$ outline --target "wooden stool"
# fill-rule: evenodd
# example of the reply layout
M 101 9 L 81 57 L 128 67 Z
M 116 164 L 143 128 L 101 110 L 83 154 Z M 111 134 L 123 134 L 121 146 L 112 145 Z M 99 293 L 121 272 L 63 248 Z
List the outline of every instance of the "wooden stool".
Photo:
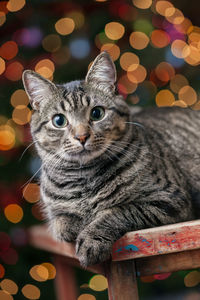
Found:
M 196 268 L 200 267 L 200 220 L 193 221 L 142 230 L 127 233 L 113 245 L 112 256 L 112 261 L 93 266 L 89 266 L 87 270 L 97 273 L 102 274 L 108 278 L 108 286 L 109 300 L 135 300 L 139 299 L 138 294 L 136 277 L 171 272 Z M 80 266 L 79 262 L 75 255 L 75 249 L 74 244 L 61 242 L 57 242 L 52 239 L 45 226 L 35 226 L 30 229 L 30 244 L 36 247 L 53 253 L 55 257 L 55 264 L 57 271 L 56 281 L 57 297 L 58 300 L 76 300 L 78 296 L 76 289 L 76 283 L 73 271 L 73 266 Z

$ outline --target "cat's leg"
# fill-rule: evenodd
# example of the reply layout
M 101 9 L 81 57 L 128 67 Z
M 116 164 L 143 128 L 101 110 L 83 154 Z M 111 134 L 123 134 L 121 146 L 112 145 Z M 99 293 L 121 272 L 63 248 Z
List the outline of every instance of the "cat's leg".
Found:
M 64 213 L 52 217 L 49 221 L 49 226 L 54 238 L 60 241 L 73 242 L 75 241 L 80 230 L 81 225 L 82 221 L 81 216 L 80 218 L 78 214 L 68 213 Z

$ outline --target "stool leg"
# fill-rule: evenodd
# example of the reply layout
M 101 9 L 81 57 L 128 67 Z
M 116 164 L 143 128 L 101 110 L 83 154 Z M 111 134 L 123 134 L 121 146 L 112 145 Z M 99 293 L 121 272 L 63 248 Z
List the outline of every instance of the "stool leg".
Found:
M 109 300 L 138 300 L 138 293 L 136 277 L 135 268 L 135 264 L 134 260 L 128 260 L 130 261 L 111 262 L 109 266 L 108 264 L 106 267 L 106 274 L 108 281 L 108 286 Z
M 54 262 L 56 269 L 56 276 L 55 280 L 56 288 L 57 300 L 77 300 L 77 297 L 76 282 L 73 268 L 68 264 L 65 262 L 64 258 L 58 255 L 54 255 Z

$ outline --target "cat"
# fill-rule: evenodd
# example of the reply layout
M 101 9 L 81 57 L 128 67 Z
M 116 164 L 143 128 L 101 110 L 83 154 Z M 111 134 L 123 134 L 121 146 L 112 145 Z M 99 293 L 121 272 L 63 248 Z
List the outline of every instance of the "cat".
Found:
M 85 80 L 71 82 L 58 85 L 30 70 L 23 71 L 23 83 L 33 109 L 31 124 L 31 132 L 38 154 L 42 161 L 41 188 L 41 195 L 42 201 L 52 234 L 58 240 L 76 243 L 76 253 L 81 265 L 85 267 L 94 264 L 107 260 L 110 256 L 113 243 L 127 232 L 167 224 L 190 220 L 196 217 L 195 199 L 198 199 L 200 188 L 200 113 L 191 109 L 175 108 L 156 108 L 142 109 L 137 112 L 133 113 L 121 95 L 117 94 L 116 83 L 116 71 L 115 66 L 108 53 L 102 52 L 97 56 L 87 74 Z

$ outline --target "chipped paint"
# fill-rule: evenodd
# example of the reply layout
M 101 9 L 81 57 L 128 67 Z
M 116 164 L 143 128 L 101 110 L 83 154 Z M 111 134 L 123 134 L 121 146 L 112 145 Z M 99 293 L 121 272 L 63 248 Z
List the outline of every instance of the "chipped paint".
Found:
M 128 245 L 124 247 L 126 249 L 124 250 L 128 250 L 131 251 L 129 250 L 134 251 L 139 251 L 139 248 L 133 244 L 129 244 L 131 245 Z

